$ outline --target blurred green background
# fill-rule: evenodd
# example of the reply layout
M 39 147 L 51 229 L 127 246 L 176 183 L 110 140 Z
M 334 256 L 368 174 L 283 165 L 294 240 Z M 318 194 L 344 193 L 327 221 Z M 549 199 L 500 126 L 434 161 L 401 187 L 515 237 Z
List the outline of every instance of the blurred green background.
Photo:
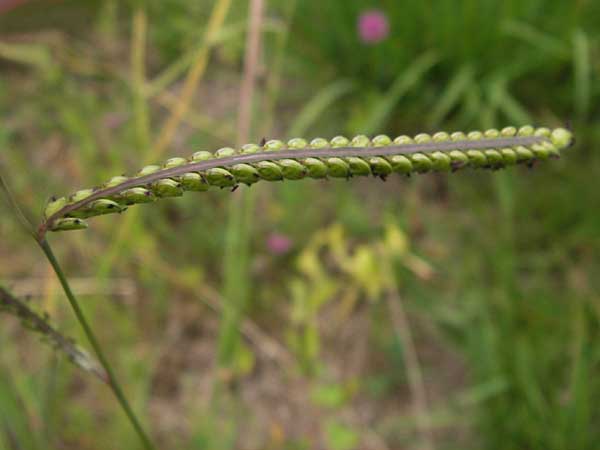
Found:
M 265 3 L 249 140 L 382 133 L 395 135 L 533 124 L 553 127 L 571 124 L 578 142 L 560 161 L 496 172 L 473 171 L 402 178 L 265 183 L 235 191 L 214 190 L 131 210 L 122 216 L 93 219 L 90 231 L 52 235 L 50 240 L 142 420 L 161 449 L 515 449 L 578 450 L 600 448 L 600 155 L 600 2 L 589 0 L 436 0 L 432 1 L 272 0 Z M 248 2 L 240 0 L 24 1 L 0 1 L 0 164 L 20 203 L 38 213 L 49 196 L 99 184 L 114 175 L 134 172 L 145 163 L 237 143 L 240 135 L 238 117 L 248 26 Z M 1 450 L 140 448 L 135 435 L 106 387 L 43 345 L 11 316 L 0 316 L 0 446 Z M 50 316 L 56 327 L 88 346 L 44 257 L 3 203 L 0 218 L 0 282 Z M 377 42 L 366 42 L 358 29 L 359 17 L 375 8 L 389 25 Z

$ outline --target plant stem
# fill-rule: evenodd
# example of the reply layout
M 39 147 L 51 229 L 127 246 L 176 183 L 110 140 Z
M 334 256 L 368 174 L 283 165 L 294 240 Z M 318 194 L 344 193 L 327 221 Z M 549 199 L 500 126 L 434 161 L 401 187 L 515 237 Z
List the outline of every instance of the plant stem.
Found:
M 0 170 L 0 190 L 4 195 L 9 206 L 17 217 L 25 231 L 31 235 L 40 247 L 46 256 L 59 280 L 72 308 L 90 343 L 97 357 L 105 372 L 101 378 L 106 378 L 108 384 L 138 435 L 145 449 L 146 450 L 157 450 L 143 429 L 140 423 L 128 402 L 120 385 L 99 343 L 85 317 L 63 271 L 50 246 L 45 238 L 40 238 L 36 233 L 28 218 L 29 212 L 25 213 L 20 207 L 12 193 Z
M 403 306 L 401 297 L 396 286 L 392 283 L 387 301 L 390 318 L 396 335 L 402 347 L 404 363 L 405 362 L 409 388 L 411 392 L 414 414 L 417 427 L 421 440 L 420 447 L 423 450 L 435 450 L 434 439 L 432 433 L 432 426 L 427 404 L 427 395 L 422 372 L 418 357 L 417 352 L 408 318 Z
M 229 210 L 229 219 L 227 229 L 224 260 L 224 291 L 226 303 L 224 308 L 220 330 L 218 356 L 219 364 L 223 367 L 232 368 L 240 343 L 239 327 L 241 318 L 245 309 L 249 295 L 250 278 L 249 273 L 249 251 L 252 216 L 255 195 L 254 191 L 247 191 L 231 199 Z M 264 0 L 249 0 L 248 27 L 244 65 L 244 71 L 240 91 L 237 130 L 237 139 L 238 147 L 247 141 L 252 127 L 252 110 L 261 45 L 261 29 L 264 11 Z
M 130 85 L 132 90 L 134 115 L 134 127 L 136 135 L 136 144 L 141 148 L 147 148 L 150 140 L 148 103 L 144 91 L 146 83 L 146 73 L 145 69 L 146 51 L 147 19 L 146 13 L 144 7 L 138 7 L 134 12 L 132 22 L 131 57 L 131 81 Z
M 145 432 L 127 400 L 110 364 L 105 356 L 101 346 L 85 317 L 60 265 L 46 239 L 37 241 L 46 256 L 59 280 L 73 310 L 85 334 L 96 354 L 108 377 L 108 383 L 113 392 L 139 437 L 143 445 L 146 450 L 157 450 Z

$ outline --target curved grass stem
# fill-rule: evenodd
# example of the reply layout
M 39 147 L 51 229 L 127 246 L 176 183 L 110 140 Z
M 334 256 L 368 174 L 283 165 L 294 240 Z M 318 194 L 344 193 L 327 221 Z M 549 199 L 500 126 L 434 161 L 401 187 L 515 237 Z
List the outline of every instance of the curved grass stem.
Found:
M 46 239 L 37 241 L 51 265 L 60 282 L 63 289 L 76 316 L 100 363 L 104 369 L 108 377 L 108 384 L 113 392 L 118 401 L 146 450 L 157 450 L 144 430 L 140 422 L 133 411 L 127 399 L 101 346 L 83 313 L 76 298 L 71 289 L 67 279 L 47 240 Z
M 85 317 L 63 271 L 50 246 L 45 238 L 39 238 L 34 229 L 28 217 L 29 214 L 22 210 L 10 190 L 8 184 L 5 180 L 0 170 L 0 192 L 2 192 L 10 208 L 17 217 L 25 231 L 29 233 L 36 241 L 46 256 L 59 280 L 71 306 L 105 373 L 102 378 L 106 378 L 106 380 L 141 441 L 145 450 L 156 450 L 156 448 L 152 443 L 132 409 L 118 381 L 110 364 L 105 356 L 101 346 Z

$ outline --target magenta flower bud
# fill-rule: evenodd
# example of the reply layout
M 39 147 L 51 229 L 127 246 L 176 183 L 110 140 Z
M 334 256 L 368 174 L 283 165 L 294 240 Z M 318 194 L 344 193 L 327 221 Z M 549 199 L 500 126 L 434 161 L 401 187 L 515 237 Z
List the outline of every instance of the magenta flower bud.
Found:
M 292 240 L 287 236 L 283 234 L 277 233 L 273 233 L 268 236 L 266 244 L 268 249 L 272 254 L 277 255 L 281 255 L 287 253 L 291 249 L 292 245 Z
M 376 44 L 386 39 L 389 34 L 389 24 L 386 14 L 379 10 L 369 10 L 364 12 L 359 16 L 358 23 L 358 30 L 361 41 L 366 44 Z

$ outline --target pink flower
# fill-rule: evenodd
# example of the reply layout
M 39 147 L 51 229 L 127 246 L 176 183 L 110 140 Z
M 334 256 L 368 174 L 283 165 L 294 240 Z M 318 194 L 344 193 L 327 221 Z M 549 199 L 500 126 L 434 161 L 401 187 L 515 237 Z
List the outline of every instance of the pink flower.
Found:
M 268 249 L 272 254 L 277 255 L 281 255 L 287 253 L 291 248 L 293 243 L 291 239 L 287 236 L 283 234 L 277 233 L 272 233 L 268 236 L 266 244 Z
M 366 10 L 358 17 L 358 31 L 362 42 L 366 44 L 376 44 L 386 39 L 389 34 L 389 24 L 386 14 L 379 10 Z
M 0 0 L 0 14 L 7 12 L 23 3 L 26 3 L 27 0 Z

